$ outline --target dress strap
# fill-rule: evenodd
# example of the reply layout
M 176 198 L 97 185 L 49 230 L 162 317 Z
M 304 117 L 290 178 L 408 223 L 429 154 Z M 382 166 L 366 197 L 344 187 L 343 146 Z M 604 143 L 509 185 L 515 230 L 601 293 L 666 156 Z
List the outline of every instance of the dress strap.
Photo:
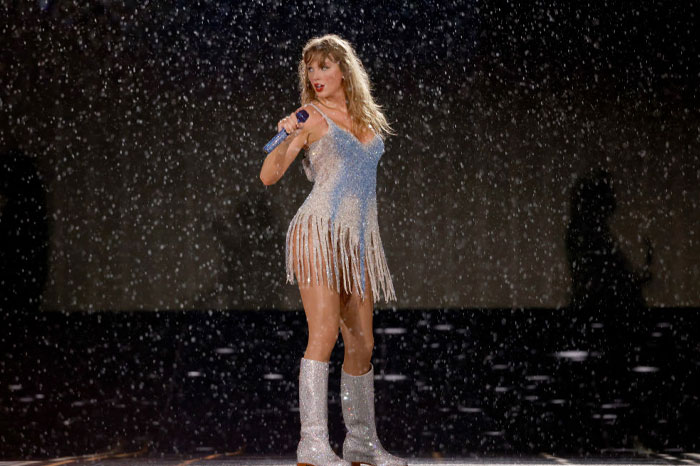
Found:
M 310 105 L 316 109 L 326 120 L 329 125 L 332 123 L 332 120 L 312 102 L 309 102 L 309 106 Z

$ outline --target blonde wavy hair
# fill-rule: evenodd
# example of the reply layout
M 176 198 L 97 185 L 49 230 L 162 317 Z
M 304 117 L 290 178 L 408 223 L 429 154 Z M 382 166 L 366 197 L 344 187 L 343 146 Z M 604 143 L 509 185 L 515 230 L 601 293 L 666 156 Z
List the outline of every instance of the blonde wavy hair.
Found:
M 312 38 L 304 46 L 298 68 L 299 85 L 301 94 L 301 104 L 305 105 L 313 101 L 316 95 L 308 76 L 307 67 L 316 58 L 321 64 L 328 58 L 339 65 L 344 77 L 343 86 L 352 123 L 353 132 L 361 128 L 371 127 L 384 140 L 386 135 L 396 135 L 381 110 L 382 107 L 375 102 L 371 94 L 372 87 L 367 72 L 349 42 L 334 34 L 328 34 L 323 36 Z

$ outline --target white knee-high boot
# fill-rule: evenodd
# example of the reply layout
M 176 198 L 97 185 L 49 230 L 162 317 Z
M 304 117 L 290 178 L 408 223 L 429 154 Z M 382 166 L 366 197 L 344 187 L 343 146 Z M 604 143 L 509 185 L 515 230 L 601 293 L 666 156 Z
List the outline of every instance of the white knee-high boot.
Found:
M 300 364 L 299 387 L 299 401 L 301 428 L 301 437 L 297 450 L 297 466 L 351 466 L 348 462 L 337 456 L 330 446 L 328 428 L 328 402 L 327 398 L 329 366 L 328 362 L 319 361 L 302 358 Z
M 370 371 L 363 375 L 354 376 L 347 373 L 341 368 L 341 401 L 344 421 L 348 431 L 343 446 L 343 458 L 351 462 L 353 466 L 358 466 L 362 463 L 375 466 L 407 466 L 407 460 L 390 454 L 383 448 L 377 435 L 375 420 L 374 399 L 374 368 L 370 362 Z

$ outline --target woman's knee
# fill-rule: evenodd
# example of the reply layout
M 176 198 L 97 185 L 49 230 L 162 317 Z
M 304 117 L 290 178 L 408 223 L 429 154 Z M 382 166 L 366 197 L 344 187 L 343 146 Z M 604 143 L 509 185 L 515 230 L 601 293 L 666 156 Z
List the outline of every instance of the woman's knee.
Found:
M 309 328 L 309 342 L 319 345 L 327 345 L 334 346 L 338 338 L 339 330 L 337 327 L 334 329 L 329 327 L 321 326 L 322 327 L 316 326 L 313 328 Z
M 340 303 L 338 293 L 322 285 L 304 286 L 300 285 L 300 291 L 308 325 L 310 335 L 336 339 L 339 330 L 340 316 Z
M 305 354 L 306 358 L 328 361 L 337 340 L 337 331 L 335 335 L 327 333 L 321 334 L 316 334 L 310 333 Z

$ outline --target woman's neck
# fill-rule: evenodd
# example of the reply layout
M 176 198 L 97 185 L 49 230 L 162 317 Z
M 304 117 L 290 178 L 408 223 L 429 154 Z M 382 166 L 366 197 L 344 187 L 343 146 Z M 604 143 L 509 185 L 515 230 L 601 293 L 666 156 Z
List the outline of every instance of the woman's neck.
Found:
M 345 99 L 343 95 L 330 96 L 329 98 L 323 99 L 317 96 L 317 99 L 323 106 L 331 110 L 338 111 L 342 113 L 347 113 L 347 104 Z

